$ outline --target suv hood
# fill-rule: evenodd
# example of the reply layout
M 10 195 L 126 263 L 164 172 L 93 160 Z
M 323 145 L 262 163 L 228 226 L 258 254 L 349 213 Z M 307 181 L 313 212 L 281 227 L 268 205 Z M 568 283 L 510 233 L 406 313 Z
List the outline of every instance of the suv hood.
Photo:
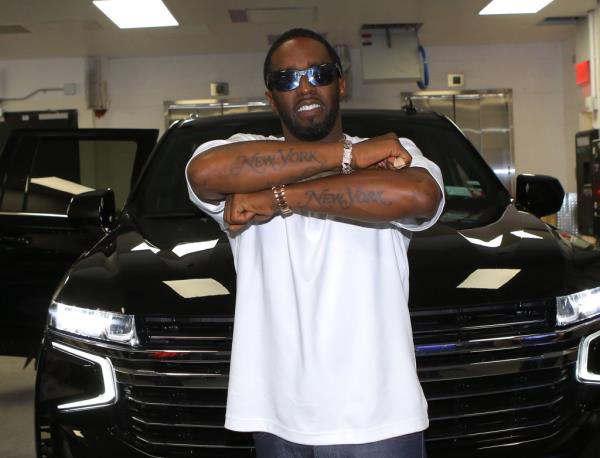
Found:
M 133 314 L 159 314 L 233 316 L 235 297 L 235 273 L 230 246 L 226 236 L 213 221 L 205 217 L 194 216 L 180 218 L 132 220 L 125 215 L 117 230 L 105 237 L 93 250 L 83 255 L 67 275 L 55 298 L 59 302 L 82 307 L 103 309 Z M 510 204 L 499 220 L 487 226 L 459 231 L 441 223 L 422 233 L 414 233 L 409 247 L 410 277 L 410 308 L 510 302 L 553 297 L 558 293 L 566 294 L 598 286 L 595 278 L 600 277 L 599 252 L 582 240 L 556 230 L 527 213 L 519 211 Z

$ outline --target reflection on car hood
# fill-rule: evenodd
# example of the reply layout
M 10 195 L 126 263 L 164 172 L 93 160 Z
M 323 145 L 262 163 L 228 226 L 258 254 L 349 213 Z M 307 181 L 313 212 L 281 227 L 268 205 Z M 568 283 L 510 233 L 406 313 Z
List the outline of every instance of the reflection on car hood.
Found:
M 235 299 L 235 273 L 230 246 L 226 236 L 211 219 L 197 217 L 133 221 L 125 219 L 118 230 L 108 236 L 91 252 L 74 265 L 57 300 L 67 304 L 138 314 L 233 315 Z M 499 220 L 484 227 L 458 231 L 441 223 L 422 233 L 414 233 L 409 247 L 410 277 L 410 307 L 437 307 L 500 302 L 511 302 L 550 297 L 596 286 L 595 279 L 600 275 L 598 250 L 587 247 L 573 247 L 567 238 L 529 214 L 509 206 Z
M 67 304 L 135 314 L 187 314 L 232 315 L 235 297 L 235 274 L 230 246 L 227 237 L 212 220 L 195 216 L 181 218 L 151 219 L 133 222 L 125 218 L 116 232 L 108 236 L 97 246 L 75 264 L 69 273 L 67 279 L 56 300 Z

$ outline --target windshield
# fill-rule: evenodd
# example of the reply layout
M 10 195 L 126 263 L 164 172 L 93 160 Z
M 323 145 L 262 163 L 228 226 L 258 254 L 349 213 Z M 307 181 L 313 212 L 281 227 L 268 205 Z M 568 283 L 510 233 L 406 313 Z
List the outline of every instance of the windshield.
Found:
M 410 138 L 418 145 L 425 155 L 439 166 L 445 180 L 446 206 L 440 221 L 458 229 L 473 227 L 488 224 L 498 219 L 510 201 L 509 194 L 474 148 L 452 124 L 441 118 L 430 114 L 426 116 L 417 115 L 407 116 L 400 113 L 372 112 L 345 112 L 343 121 L 344 131 L 351 136 L 371 137 L 393 131 L 399 136 Z M 184 173 L 187 162 L 197 147 L 208 140 L 227 138 L 237 132 L 258 133 L 265 135 L 282 135 L 279 123 L 275 117 L 257 116 L 244 119 L 240 117 L 234 119 L 216 118 L 210 121 L 190 123 L 169 133 L 156 151 L 140 185 L 137 189 L 132 203 L 138 216 L 149 217 L 170 217 L 202 214 L 200 210 L 189 202 Z

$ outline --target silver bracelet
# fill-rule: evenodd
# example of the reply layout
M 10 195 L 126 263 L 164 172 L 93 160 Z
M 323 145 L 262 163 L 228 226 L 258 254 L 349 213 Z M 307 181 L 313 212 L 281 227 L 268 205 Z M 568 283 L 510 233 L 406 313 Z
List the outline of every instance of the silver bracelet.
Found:
M 343 146 L 343 153 L 341 165 L 341 173 L 346 175 L 354 172 L 354 170 L 351 166 L 352 158 L 352 143 L 345 135 L 340 141 Z

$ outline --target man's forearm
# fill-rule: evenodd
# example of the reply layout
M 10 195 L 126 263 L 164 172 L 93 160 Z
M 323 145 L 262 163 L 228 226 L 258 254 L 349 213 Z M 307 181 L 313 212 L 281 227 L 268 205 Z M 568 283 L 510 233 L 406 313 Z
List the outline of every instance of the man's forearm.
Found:
M 408 168 L 400 171 L 384 170 L 366 170 L 357 172 L 349 176 L 335 176 L 298 183 L 286 187 L 286 195 L 289 206 L 293 211 L 300 212 L 309 211 L 364 221 L 390 221 L 405 217 L 418 217 L 429 218 L 433 216 L 441 198 L 441 192 L 437 184 L 426 169 L 419 168 Z
M 251 141 L 230 144 L 215 148 L 195 157 L 188 169 L 188 176 L 194 190 L 199 196 L 209 199 L 222 199 L 224 195 L 235 193 L 247 193 L 267 189 L 274 185 L 294 183 L 340 167 L 343 148 L 341 143 L 287 142 L 272 141 Z

